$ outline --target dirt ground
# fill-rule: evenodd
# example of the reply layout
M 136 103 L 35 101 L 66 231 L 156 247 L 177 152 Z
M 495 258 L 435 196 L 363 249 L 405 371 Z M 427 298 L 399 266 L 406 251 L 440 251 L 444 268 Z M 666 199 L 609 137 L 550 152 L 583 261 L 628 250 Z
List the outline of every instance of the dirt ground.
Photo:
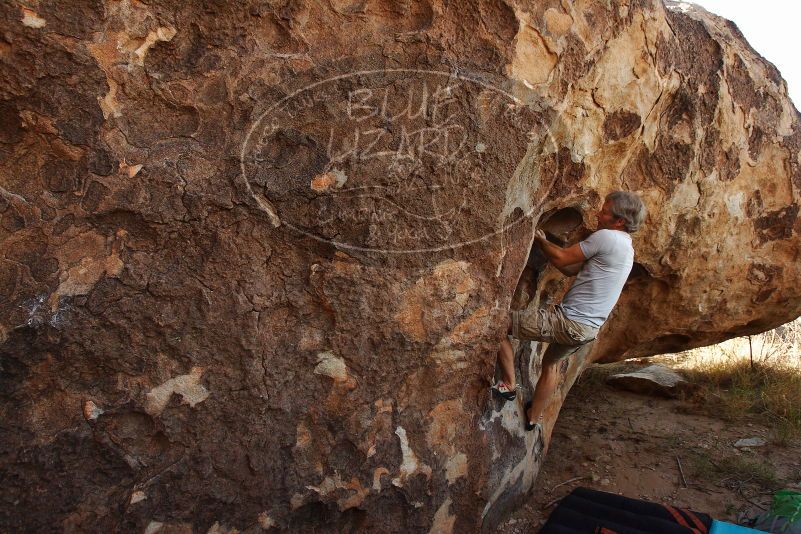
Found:
M 558 500 L 580 485 L 600 490 L 704 512 L 719 520 L 738 523 L 761 512 L 760 508 L 769 507 L 773 491 L 785 487 L 801 491 L 801 443 L 792 443 L 784 447 L 771 443 L 772 432 L 766 421 L 755 418 L 734 423 L 695 413 L 700 411 L 685 401 L 651 397 L 617 390 L 603 384 L 584 379 L 574 386 L 567 398 L 555 427 L 547 456 L 529 501 L 498 528 L 500 534 L 535 533 L 544 523 Z M 733 445 L 740 438 L 764 437 L 769 444 L 752 448 L 737 448 Z

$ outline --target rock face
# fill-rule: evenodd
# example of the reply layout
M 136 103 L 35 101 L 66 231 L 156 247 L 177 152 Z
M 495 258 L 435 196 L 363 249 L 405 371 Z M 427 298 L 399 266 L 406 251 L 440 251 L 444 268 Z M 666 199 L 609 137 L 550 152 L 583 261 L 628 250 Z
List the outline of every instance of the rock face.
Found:
M 0 240 L 0 468 L 0 522 L 8 531 L 253 532 L 274 528 L 292 531 L 470 532 L 490 529 L 526 495 L 542 458 L 522 429 L 520 407 L 537 377 L 542 346 L 519 346 L 521 374 L 528 389 L 516 403 L 499 404 L 488 395 L 497 344 L 538 224 L 563 241 L 574 241 L 591 226 L 605 194 L 618 188 L 639 191 L 651 213 L 636 238 L 637 266 L 597 344 L 587 347 L 562 370 L 562 397 L 585 364 L 693 347 L 776 326 L 801 312 L 798 203 L 801 174 L 799 116 L 777 71 L 749 47 L 733 24 L 683 4 L 667 8 L 658 1 L 622 2 L 383 1 L 187 2 L 88 0 L 66 3 L 33 1 L 0 3 Z M 547 268 L 538 280 L 539 301 L 558 298 L 567 283 Z M 562 403 L 557 397 L 548 411 L 547 437 Z

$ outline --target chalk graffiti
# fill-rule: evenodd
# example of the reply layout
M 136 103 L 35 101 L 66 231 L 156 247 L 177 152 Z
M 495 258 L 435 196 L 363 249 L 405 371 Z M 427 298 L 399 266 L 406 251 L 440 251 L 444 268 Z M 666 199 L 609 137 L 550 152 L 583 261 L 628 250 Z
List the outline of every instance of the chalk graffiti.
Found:
M 471 225 L 458 225 L 459 220 L 476 215 L 472 209 L 477 203 L 501 202 L 502 190 L 487 189 L 487 178 L 509 172 L 522 159 L 530 143 L 548 132 L 517 98 L 481 80 L 445 72 L 402 69 L 347 73 L 307 85 L 268 107 L 254 123 L 241 150 L 241 172 L 254 198 L 268 198 L 281 225 L 347 249 L 394 253 L 440 250 L 487 238 L 500 230 L 489 223 L 475 226 L 480 233 L 470 234 Z

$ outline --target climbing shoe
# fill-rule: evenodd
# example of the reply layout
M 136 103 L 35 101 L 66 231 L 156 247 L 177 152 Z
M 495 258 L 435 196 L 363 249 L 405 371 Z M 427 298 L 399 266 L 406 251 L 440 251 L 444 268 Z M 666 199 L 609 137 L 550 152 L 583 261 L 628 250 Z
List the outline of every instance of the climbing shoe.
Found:
M 499 381 L 491 387 L 492 391 L 504 399 L 508 401 L 514 400 L 516 397 L 516 390 L 514 386 L 510 386 L 503 381 Z
M 528 401 L 524 407 L 525 429 L 527 431 L 532 431 L 536 430 L 541 436 L 543 430 L 541 422 L 533 422 L 528 420 L 528 412 L 531 406 L 532 402 Z
M 525 424 L 525 430 L 528 431 L 532 431 L 537 430 L 537 432 L 541 434 L 542 432 L 542 424 L 528 421 Z

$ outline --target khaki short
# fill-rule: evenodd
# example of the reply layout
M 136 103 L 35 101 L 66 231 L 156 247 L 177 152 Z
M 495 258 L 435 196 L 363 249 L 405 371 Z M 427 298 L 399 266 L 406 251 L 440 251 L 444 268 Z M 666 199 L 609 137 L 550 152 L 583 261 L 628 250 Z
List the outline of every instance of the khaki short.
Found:
M 537 307 L 533 301 L 527 308 L 517 311 L 512 311 L 512 335 L 517 339 L 529 341 L 539 341 L 568 346 L 579 346 L 587 343 L 595 339 L 599 329 L 568 319 L 559 307 L 552 305 L 542 308 Z

